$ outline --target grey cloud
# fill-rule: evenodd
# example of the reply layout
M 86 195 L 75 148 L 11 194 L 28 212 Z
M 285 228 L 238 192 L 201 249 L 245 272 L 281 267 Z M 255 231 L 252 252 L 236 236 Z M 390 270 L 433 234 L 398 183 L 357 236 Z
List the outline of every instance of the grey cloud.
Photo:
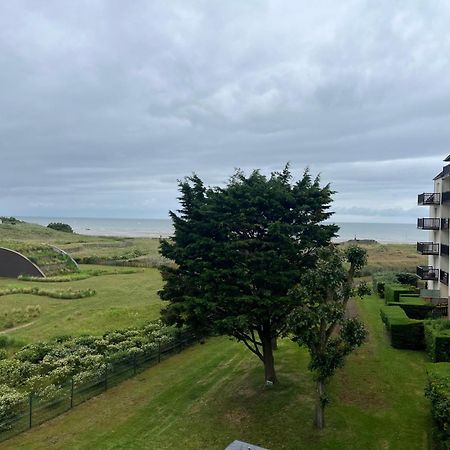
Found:
M 416 191 L 428 190 L 449 149 L 450 81 L 450 7 L 446 1 L 375 2 L 360 0 L 301 2 L 283 0 L 251 1 L 110 1 L 20 1 L 0 3 L 0 214 L 165 217 L 169 208 L 176 208 L 176 180 L 195 171 L 209 183 L 223 183 L 235 168 L 273 170 L 289 162 L 301 173 L 307 164 L 338 191 L 334 208 L 339 216 L 391 217 L 390 208 L 398 211 L 397 217 L 414 220 Z

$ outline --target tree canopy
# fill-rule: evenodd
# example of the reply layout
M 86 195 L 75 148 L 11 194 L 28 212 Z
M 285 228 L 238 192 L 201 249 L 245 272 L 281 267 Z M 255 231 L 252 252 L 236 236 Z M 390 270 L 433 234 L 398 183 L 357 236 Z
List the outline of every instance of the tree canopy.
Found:
M 287 165 L 283 171 L 273 173 L 268 177 L 255 170 L 248 176 L 238 170 L 224 187 L 206 187 L 200 178 L 194 175 L 179 182 L 181 207 L 178 213 L 170 212 L 175 232 L 173 238 L 161 242 L 160 253 L 176 264 L 161 268 L 165 284 L 159 295 L 170 303 L 163 311 L 163 317 L 166 322 L 180 326 L 186 325 L 200 335 L 219 333 L 229 335 L 244 343 L 264 364 L 266 382 L 276 382 L 272 348 L 272 341 L 287 329 L 287 318 L 293 309 L 295 301 L 288 293 L 300 280 L 303 271 L 313 266 L 316 258 L 316 248 L 328 245 L 338 229 L 336 225 L 322 223 L 333 214 L 329 211 L 333 193 L 328 185 L 322 187 L 318 178 L 313 179 L 307 170 L 299 180 L 294 182 L 290 169 Z

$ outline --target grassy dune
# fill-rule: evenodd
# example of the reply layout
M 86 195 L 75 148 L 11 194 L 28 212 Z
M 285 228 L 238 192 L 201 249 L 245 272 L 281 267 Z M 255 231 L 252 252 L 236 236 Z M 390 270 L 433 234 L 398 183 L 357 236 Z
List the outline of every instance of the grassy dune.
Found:
M 68 252 L 72 257 L 77 258 L 95 257 L 107 259 L 135 259 L 142 262 L 147 262 L 147 266 L 154 266 L 160 264 L 163 260 L 158 253 L 159 239 L 151 238 L 103 237 L 99 236 L 91 236 L 67 233 L 53 230 L 36 224 L 22 223 L 18 223 L 14 225 L 8 224 L 0 224 L 0 246 L 15 246 L 19 243 L 23 245 L 27 245 L 47 243 L 57 246 Z
M 277 356 L 280 385 L 268 390 L 262 387 L 263 372 L 259 362 L 239 344 L 224 338 L 211 339 L 204 345 L 197 345 L 74 409 L 70 412 L 0 445 L 4 449 L 203 449 L 220 450 L 236 438 L 259 444 L 272 450 L 283 449 L 301 450 L 305 449 L 375 449 L 416 450 L 428 448 L 428 430 L 429 420 L 427 403 L 423 396 L 425 377 L 425 353 L 395 350 L 390 347 L 379 317 L 379 300 L 373 295 L 359 304 L 360 313 L 370 329 L 370 341 L 349 359 L 347 366 L 340 370 L 330 386 L 331 402 L 327 415 L 328 427 L 320 434 L 311 427 L 313 412 L 313 382 L 307 371 L 308 354 L 288 340 L 281 341 Z

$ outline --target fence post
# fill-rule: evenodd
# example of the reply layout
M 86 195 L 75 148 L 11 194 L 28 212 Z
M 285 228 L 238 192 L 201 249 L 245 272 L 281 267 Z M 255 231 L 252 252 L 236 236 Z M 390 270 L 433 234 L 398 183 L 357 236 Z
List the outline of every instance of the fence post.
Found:
M 32 426 L 32 394 L 31 392 L 29 395 L 29 428 L 33 427 Z
M 162 341 L 158 340 L 158 363 L 162 362 L 161 361 L 161 342 Z
M 71 393 L 70 404 L 70 408 L 73 408 L 73 404 L 74 388 L 74 379 L 72 376 L 71 383 Z

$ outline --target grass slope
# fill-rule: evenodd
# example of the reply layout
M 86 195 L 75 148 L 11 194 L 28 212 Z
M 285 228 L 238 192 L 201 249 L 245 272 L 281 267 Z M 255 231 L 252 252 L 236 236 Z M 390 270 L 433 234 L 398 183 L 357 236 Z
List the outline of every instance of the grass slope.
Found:
M 137 326 L 146 321 L 158 319 L 162 303 L 156 293 L 161 286 L 161 279 L 158 269 L 136 269 L 136 273 L 126 274 L 102 275 L 81 280 L 62 283 L 45 283 L 45 289 L 70 289 L 76 290 L 85 289 L 94 289 L 97 294 L 93 297 L 71 300 L 66 300 L 21 294 L 11 295 L 0 297 L 0 314 L 18 308 L 24 309 L 29 305 L 40 305 L 41 313 L 28 327 L 8 332 L 8 336 L 13 336 L 19 344 L 43 340 L 59 335 L 99 334 L 112 329 Z M 5 278 L 0 278 L 0 289 L 9 286 L 37 287 L 42 288 L 41 284 Z M 121 268 L 109 268 L 102 265 L 101 270 L 121 272 Z M 90 270 L 96 266 L 88 266 Z
M 390 347 L 379 317 L 380 300 L 373 296 L 360 303 L 360 311 L 370 330 L 370 341 L 349 359 L 346 367 L 338 372 L 329 389 L 332 403 L 327 412 L 327 427 L 321 434 L 312 429 L 313 403 L 313 382 L 307 371 L 308 355 L 288 340 L 282 340 L 276 354 L 280 381 L 279 386 L 268 390 L 262 387 L 263 371 L 257 360 L 241 345 L 224 338 L 211 339 L 204 345 L 197 345 L 74 409 L 70 412 L 0 445 L 1 449 L 212 449 L 222 449 L 237 437 L 273 450 L 282 449 L 369 449 L 412 450 L 428 448 L 427 430 L 429 423 L 428 405 L 423 395 L 425 380 L 425 353 L 395 350 Z
M 37 245 L 44 243 L 51 244 L 61 248 L 70 254 L 73 258 L 84 258 L 91 257 L 109 259 L 132 259 L 151 267 L 162 263 L 164 260 L 158 253 L 159 239 L 149 238 L 105 237 L 66 233 L 50 229 L 37 224 L 23 223 L 18 223 L 14 225 L 8 224 L 0 224 L 0 246 L 9 247 Z

